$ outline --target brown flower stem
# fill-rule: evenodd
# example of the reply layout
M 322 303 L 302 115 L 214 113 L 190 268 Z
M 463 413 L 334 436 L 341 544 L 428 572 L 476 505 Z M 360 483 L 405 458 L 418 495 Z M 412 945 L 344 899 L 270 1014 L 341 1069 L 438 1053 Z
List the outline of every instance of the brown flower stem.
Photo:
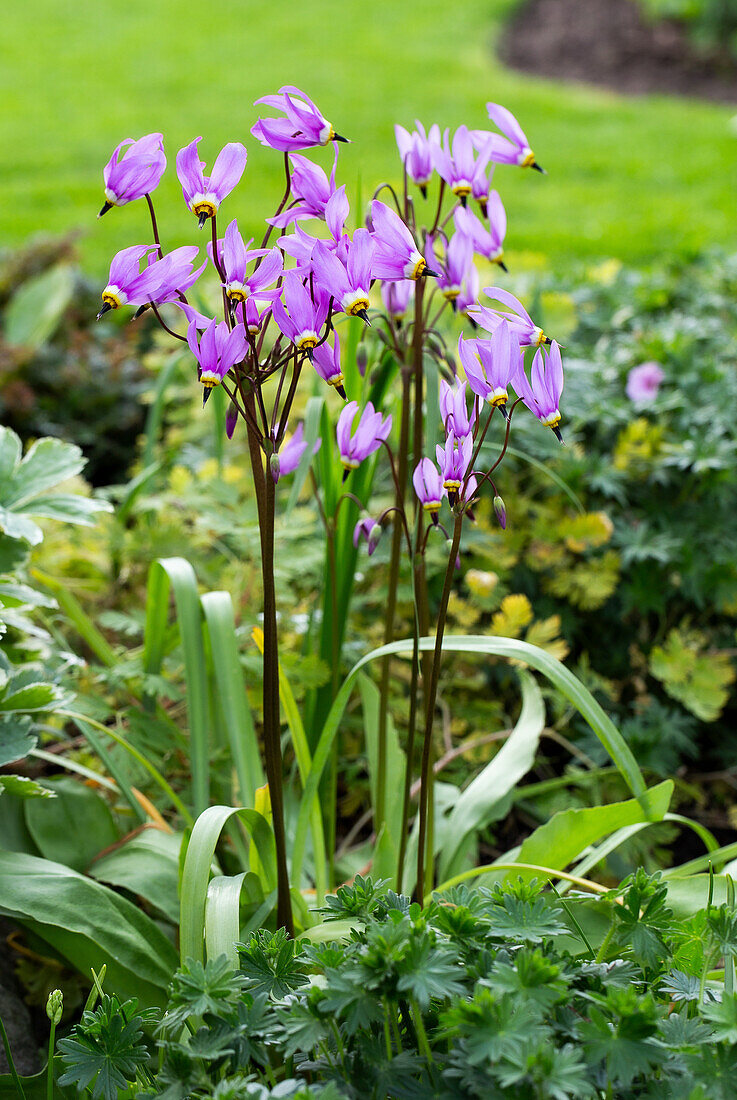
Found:
M 426 688 L 425 701 L 425 725 L 421 769 L 421 781 L 419 805 L 419 824 L 417 862 L 417 879 L 416 894 L 419 899 L 423 898 L 427 890 L 428 875 L 432 873 L 433 851 L 429 844 L 428 813 L 430 790 L 433 722 L 442 653 L 442 645 L 447 614 L 448 605 L 460 542 L 463 517 L 459 512 L 455 517 L 455 524 L 438 615 L 435 646 L 429 682 Z

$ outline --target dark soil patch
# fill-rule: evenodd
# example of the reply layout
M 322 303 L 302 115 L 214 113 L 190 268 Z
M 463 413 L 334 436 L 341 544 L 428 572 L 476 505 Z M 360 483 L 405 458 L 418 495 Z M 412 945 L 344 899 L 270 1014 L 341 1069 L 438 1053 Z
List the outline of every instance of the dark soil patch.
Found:
M 631 0 L 528 0 L 515 14 L 502 36 L 499 47 L 500 58 L 511 67 L 555 78 L 604 85 L 629 94 L 657 93 L 678 94 L 737 104 L 737 65 L 726 51 L 707 54 L 695 49 L 682 25 L 669 21 L 655 24 L 645 20 L 638 5 Z

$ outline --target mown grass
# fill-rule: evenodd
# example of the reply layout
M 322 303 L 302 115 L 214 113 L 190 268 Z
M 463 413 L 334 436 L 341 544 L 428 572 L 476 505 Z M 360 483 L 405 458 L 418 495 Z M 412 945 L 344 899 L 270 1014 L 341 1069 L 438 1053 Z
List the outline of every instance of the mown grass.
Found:
M 566 267 L 573 259 L 612 256 L 634 263 L 674 251 L 689 253 L 702 245 L 736 241 L 737 142 L 726 107 L 657 97 L 634 99 L 505 71 L 494 58 L 493 42 L 503 17 L 516 0 L 377 0 L 369 5 L 336 0 L 293 2 L 137 0 L 110 6 L 95 0 L 26 0 L 3 13 L 3 65 L 0 74 L 0 243 L 17 244 L 35 232 L 83 227 L 82 260 L 96 274 L 102 274 L 113 251 L 148 238 L 145 207 L 140 203 L 94 221 L 102 199 L 101 169 L 118 139 L 161 129 L 171 162 L 158 201 L 165 246 L 197 239 L 191 216 L 184 208 L 174 171 L 176 149 L 203 133 L 202 151 L 210 161 L 225 140 L 243 139 L 250 148 L 245 184 L 222 212 L 254 230 L 281 190 L 281 158 L 261 148 L 248 133 L 256 115 L 252 100 L 289 82 L 304 87 L 354 143 L 341 151 L 341 178 L 365 199 L 376 181 L 399 177 L 393 130 L 395 120 L 409 125 L 415 117 L 448 125 L 484 126 L 486 100 L 501 100 L 518 115 L 550 176 L 501 168 L 496 179 L 509 211 L 508 249 L 546 255 L 554 266 Z

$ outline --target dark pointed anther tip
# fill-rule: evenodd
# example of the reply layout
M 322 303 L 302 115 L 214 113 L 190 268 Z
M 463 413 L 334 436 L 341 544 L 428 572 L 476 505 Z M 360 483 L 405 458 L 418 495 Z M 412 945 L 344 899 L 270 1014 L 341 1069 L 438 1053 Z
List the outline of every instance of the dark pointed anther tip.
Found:
M 565 445 L 559 428 L 556 425 L 552 430 L 560 444 Z
M 204 226 L 208 218 L 208 214 L 203 212 L 199 214 L 198 221 L 198 228 L 201 230 Z
M 431 514 L 432 521 L 434 526 L 438 527 L 439 521 L 438 512 L 434 510 Z
M 105 215 L 113 206 L 113 204 L 107 201 L 106 201 L 99 212 L 97 216 L 98 219 Z
M 113 307 L 108 302 L 104 302 L 100 310 L 97 315 L 97 320 L 100 320 L 107 312 L 111 311 Z
M 371 322 L 370 322 L 367 310 L 364 309 L 357 312 L 356 316 L 360 317 L 365 323 L 367 326 L 371 327 Z
M 553 340 L 549 337 L 545 337 L 544 341 L 545 345 L 551 345 L 552 341 Z
M 203 409 L 212 394 L 213 387 L 205 387 L 203 390 Z
M 498 261 L 498 265 L 504 273 L 509 273 L 509 270 L 507 266 L 502 260 Z
M 343 400 L 347 400 L 346 391 L 342 385 L 338 385 L 334 387 L 336 391 Z
M 133 316 L 133 320 L 139 319 L 145 313 L 149 307 L 148 304 L 142 304 L 136 311 Z
M 419 188 L 420 192 L 424 200 L 427 198 L 427 185 L 423 184 L 419 186 Z
M 431 277 L 438 278 L 440 274 L 426 267 L 421 274 L 421 277 Z
M 314 361 L 314 352 L 313 348 L 306 348 L 306 353 L 311 363 Z
M 467 195 L 463 195 L 461 196 L 460 197 L 460 201 L 463 208 L 467 208 L 468 197 Z
M 507 410 L 504 405 L 500 405 L 496 407 L 498 407 L 505 421 L 509 419 L 509 415 Z
M 530 167 L 542 174 L 547 175 L 546 170 L 541 167 L 535 160 Z
M 346 143 L 351 143 L 351 139 L 349 139 L 339 134 L 335 134 L 333 139 L 335 142 Z
M 351 470 L 347 468 L 345 468 L 343 472 L 342 479 L 342 483 L 344 484 L 349 476 L 351 472 Z

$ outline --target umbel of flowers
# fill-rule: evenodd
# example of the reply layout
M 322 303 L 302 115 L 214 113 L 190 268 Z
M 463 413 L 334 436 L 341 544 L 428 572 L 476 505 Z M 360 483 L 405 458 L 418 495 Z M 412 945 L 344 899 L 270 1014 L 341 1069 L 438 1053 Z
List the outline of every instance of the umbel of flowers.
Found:
M 476 254 L 504 270 L 505 211 L 492 179 L 496 164 L 539 168 L 523 130 L 507 109 L 493 103 L 486 105 L 495 130 L 460 127 L 452 137 L 437 127 L 395 130 L 402 163 L 403 187 L 379 186 L 367 211 L 351 211 L 344 186 L 337 184 L 339 144 L 345 141 L 305 93 L 291 86 L 258 101 L 276 116 L 260 118 L 250 132 L 264 146 L 283 154 L 285 190 L 258 246 L 244 240 L 231 207 L 248 162 L 245 145 L 233 141 L 217 153 L 210 169 L 199 157 L 199 136 L 176 154 L 176 170 L 195 230 L 209 228 L 204 258 L 195 245 L 164 251 L 152 198 L 167 164 L 160 133 L 119 144 L 104 171 L 105 202 L 99 215 L 144 197 L 150 210 L 153 243 L 129 246 L 113 258 L 100 313 L 132 306 L 136 316 L 149 308 L 168 334 L 191 349 L 193 383 L 202 387 L 203 405 L 218 386 L 230 401 L 225 425 L 229 438 L 242 422 L 248 444 L 261 537 L 264 623 L 263 746 L 277 852 L 278 924 L 292 929 L 283 809 L 277 614 L 274 579 L 274 538 L 278 480 L 298 468 L 308 444 L 301 424 L 289 429 L 300 380 L 312 371 L 346 403 L 337 420 L 335 444 L 344 470 L 344 499 L 362 505 L 352 492 L 351 475 L 369 456 L 384 448 L 394 486 L 394 503 L 380 515 L 361 515 L 353 540 L 365 539 L 372 555 L 385 528 L 392 528 L 385 641 L 394 639 L 398 582 L 405 555 L 410 562 L 416 609 L 399 876 L 404 872 L 416 727 L 422 727 L 416 888 L 419 898 L 432 882 L 432 734 L 444 626 L 464 525 L 480 495 L 489 492 L 500 525 L 506 526 L 506 510 L 494 480 L 508 444 L 515 411 L 521 403 L 560 439 L 561 353 L 512 294 L 496 285 L 481 291 Z M 346 391 L 339 333 L 350 316 L 372 327 L 398 368 L 402 386 L 378 410 Z M 432 630 L 424 564 L 427 540 L 439 531 L 450 545 L 444 587 L 435 618 L 435 651 L 420 658 L 419 638 Z M 423 363 L 433 361 L 440 373 L 440 410 L 446 438 L 432 457 L 424 454 L 425 418 Z M 211 267 L 222 289 L 220 313 L 204 316 L 188 301 L 187 292 Z M 382 669 L 376 803 L 383 808 L 386 791 L 387 656 Z M 464 317 L 473 333 L 460 335 L 457 361 L 449 355 L 436 326 L 445 309 Z M 322 146 L 334 148 L 329 173 L 303 153 Z M 329 541 L 335 517 L 327 516 L 312 479 Z M 424 227 L 416 217 L 420 202 L 430 212 Z

